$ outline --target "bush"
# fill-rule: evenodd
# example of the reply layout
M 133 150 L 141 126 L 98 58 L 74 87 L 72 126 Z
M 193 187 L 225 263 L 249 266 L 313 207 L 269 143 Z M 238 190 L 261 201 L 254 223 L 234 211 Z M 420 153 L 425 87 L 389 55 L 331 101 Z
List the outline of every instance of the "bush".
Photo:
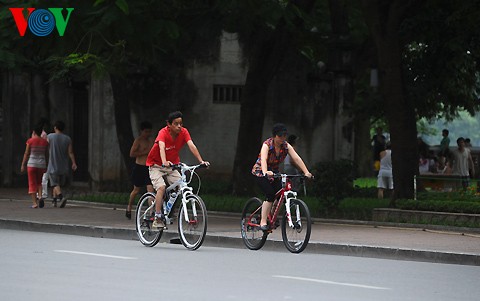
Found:
M 428 211 L 441 212 L 461 213 L 474 214 L 480 214 L 480 202 L 476 201 L 455 200 L 435 199 L 425 199 L 417 201 L 411 200 L 397 200 L 397 209 L 412 210 Z
M 315 180 L 310 183 L 312 193 L 324 203 L 324 206 L 328 209 L 337 209 L 342 199 L 351 195 L 353 191 L 353 183 L 355 171 L 355 165 L 353 161 L 344 159 L 335 161 L 317 163 L 312 170 L 315 177 Z

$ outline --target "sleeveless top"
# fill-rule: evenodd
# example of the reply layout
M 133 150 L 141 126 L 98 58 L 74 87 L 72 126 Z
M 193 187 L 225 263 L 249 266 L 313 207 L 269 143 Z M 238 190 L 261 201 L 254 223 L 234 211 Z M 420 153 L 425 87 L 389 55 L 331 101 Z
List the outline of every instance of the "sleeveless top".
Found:
M 265 144 L 269 147 L 267 158 L 267 170 L 269 171 L 278 172 L 280 163 L 284 161 L 288 153 L 288 145 L 285 141 L 280 147 L 279 155 L 277 157 L 275 150 L 273 138 L 269 138 L 262 143 Z M 252 169 L 252 174 L 259 177 L 264 177 L 262 170 L 261 165 L 261 154 L 260 152 Z

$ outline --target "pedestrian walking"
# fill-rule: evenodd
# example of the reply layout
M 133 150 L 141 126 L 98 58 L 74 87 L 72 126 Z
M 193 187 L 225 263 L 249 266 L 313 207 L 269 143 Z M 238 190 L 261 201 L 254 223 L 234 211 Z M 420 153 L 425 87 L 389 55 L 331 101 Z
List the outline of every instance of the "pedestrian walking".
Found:
M 48 134 L 47 138 L 49 145 L 49 159 L 47 171 L 50 183 L 53 188 L 53 204 L 55 208 L 57 205 L 57 201 L 60 201 L 60 208 L 64 208 L 68 199 L 63 196 L 61 187 L 65 185 L 69 175 L 70 169 L 74 171 L 77 169 L 71 138 L 63 132 L 65 128 L 65 123 L 62 121 L 57 121 L 54 125 L 54 133 Z M 69 164 L 69 160 L 71 161 L 71 165 Z
M 41 138 L 42 130 L 41 126 L 36 126 L 32 134 L 32 137 L 27 140 L 26 147 L 21 165 L 21 172 L 25 172 L 25 167 L 27 167 L 28 181 L 28 192 L 31 196 L 32 202 L 31 208 L 44 208 L 44 200 L 42 197 L 42 177 L 46 170 L 48 154 L 48 143 L 46 139 Z M 39 198 L 37 202 L 37 194 Z

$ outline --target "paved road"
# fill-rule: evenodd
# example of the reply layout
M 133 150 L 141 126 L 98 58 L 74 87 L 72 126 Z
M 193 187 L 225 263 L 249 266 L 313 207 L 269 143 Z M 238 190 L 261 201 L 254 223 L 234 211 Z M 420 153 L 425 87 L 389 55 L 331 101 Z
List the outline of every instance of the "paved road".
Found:
M 384 224 L 350 224 L 321 220 L 316 220 L 313 226 L 311 241 L 304 253 L 315 253 L 426 261 L 475 265 L 480 265 L 480 233 L 467 232 L 462 229 L 445 228 L 430 230 L 422 228 L 391 227 Z M 124 208 L 118 209 L 114 207 L 87 203 L 69 201 L 64 209 L 54 208 L 48 203 L 44 209 L 29 209 L 28 196 L 19 192 L 0 188 L 0 228 L 39 231 L 136 240 L 135 225 L 133 220 L 127 220 L 124 216 Z M 214 246 L 244 248 L 239 231 L 239 216 L 209 212 L 209 222 L 207 236 L 204 246 Z M 266 245 L 262 250 L 278 250 L 282 252 L 287 252 L 281 241 L 281 231 L 277 230 L 270 236 Z M 177 235 L 173 225 L 164 235 L 161 241 L 167 241 Z
M 0 230 L 0 239 L 2 243 L 0 261 L 0 300 L 75 300 L 142 300 L 250 300 L 367 300 L 372 301 L 395 300 L 420 300 L 425 301 L 476 300 L 480 294 L 480 287 L 477 283 L 480 278 L 480 269 L 474 266 L 402 261 L 342 256 L 311 254 L 293 255 L 289 253 L 272 251 L 253 252 L 242 248 L 232 249 L 227 248 L 203 247 L 192 253 L 181 246 L 163 243 L 154 248 L 147 248 L 132 240 L 105 239 L 50 233 L 10 230 Z

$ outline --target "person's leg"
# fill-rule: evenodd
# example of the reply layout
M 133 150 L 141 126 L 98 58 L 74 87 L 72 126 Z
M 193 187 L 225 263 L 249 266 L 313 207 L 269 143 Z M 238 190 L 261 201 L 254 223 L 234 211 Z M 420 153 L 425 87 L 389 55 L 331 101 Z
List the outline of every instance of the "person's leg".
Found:
M 159 187 L 158 188 L 156 193 L 155 202 L 156 200 L 155 207 L 155 214 L 158 215 L 162 214 L 163 198 L 164 198 L 165 190 L 166 186 L 164 185 Z
M 42 198 L 44 199 L 48 198 L 48 175 L 45 171 L 42 176 Z
M 151 179 L 152 184 L 156 191 L 155 202 L 155 219 L 152 227 L 159 228 L 164 228 L 165 226 L 162 219 L 163 217 L 162 211 L 163 199 L 165 191 L 165 186 L 166 188 L 165 182 L 163 178 L 164 173 L 163 169 L 155 166 L 151 166 L 149 170 L 149 174 Z
M 66 178 L 69 176 L 65 175 L 59 175 L 59 185 L 57 185 L 57 192 L 58 192 L 57 196 L 58 198 L 61 202 L 59 207 L 62 208 L 63 208 L 66 206 L 67 198 L 63 196 L 62 190 L 62 186 L 63 187 L 69 183 L 69 179 Z
M 468 188 L 469 184 L 469 178 L 467 175 L 466 177 L 462 177 L 462 183 L 463 189 L 465 192 Z
M 28 187 L 28 192 L 31 197 L 32 203 L 31 208 L 36 208 L 38 207 L 36 194 L 37 196 L 37 184 L 36 177 L 35 168 L 29 167 L 27 167 Z
M 131 177 L 132 183 L 134 187 L 133 188 L 130 194 L 128 203 L 126 211 L 126 216 L 127 218 L 131 218 L 131 209 L 135 196 L 140 192 L 140 188 L 144 186 L 145 186 L 144 181 L 144 175 L 141 173 L 144 172 L 140 169 L 142 166 L 135 164 L 133 167 Z M 148 177 L 148 168 L 146 171 Z
M 43 208 L 44 206 L 44 201 L 42 185 L 43 176 L 46 170 L 37 168 L 35 172 L 36 176 L 37 194 L 39 197 L 39 199 L 38 204 L 40 208 Z
M 377 195 L 378 199 L 383 199 L 384 195 L 384 189 L 382 188 L 378 188 L 378 192 Z
M 272 207 L 272 204 L 274 200 L 275 196 L 275 191 L 269 180 L 265 177 L 256 177 L 256 181 L 261 190 L 265 193 L 266 200 L 262 203 L 262 210 L 261 217 L 260 226 L 264 228 L 266 226 L 267 226 L 268 215 Z
M 383 192 L 386 187 L 384 181 L 383 177 L 380 175 L 378 175 L 377 178 L 377 187 L 378 189 L 377 196 L 379 199 L 383 199 Z
M 134 186 L 130 194 L 128 203 L 126 211 L 126 217 L 129 219 L 131 219 L 131 215 L 132 205 L 134 200 L 136 196 L 139 192 L 140 191 L 140 187 Z
M 32 203 L 31 208 L 38 208 L 36 193 L 36 192 L 34 193 L 29 193 L 29 194 L 31 197 Z

